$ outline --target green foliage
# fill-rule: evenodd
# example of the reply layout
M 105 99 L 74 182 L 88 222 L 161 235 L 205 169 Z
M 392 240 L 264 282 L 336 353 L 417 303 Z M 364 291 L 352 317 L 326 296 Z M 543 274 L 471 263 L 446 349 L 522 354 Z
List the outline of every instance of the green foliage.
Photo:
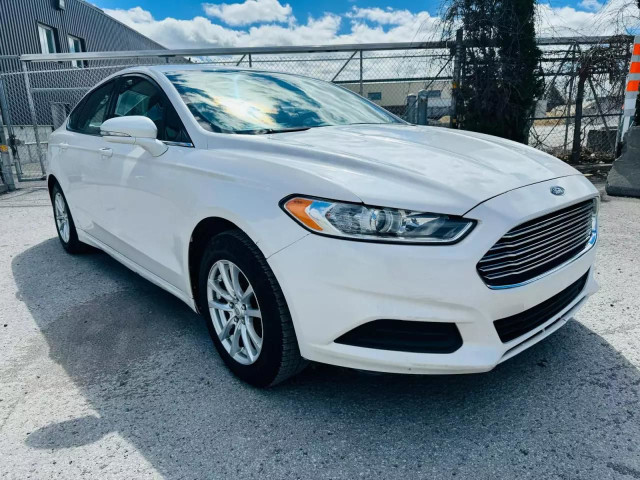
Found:
M 461 82 L 461 100 L 458 104 L 461 128 L 499 136 L 524 143 L 527 141 L 528 119 L 534 109 L 536 97 L 542 94 L 544 85 L 539 71 L 540 51 L 535 42 L 534 8 L 536 0 L 449 0 L 446 9 L 446 18 L 449 31 L 458 26 L 462 26 L 466 45 Z

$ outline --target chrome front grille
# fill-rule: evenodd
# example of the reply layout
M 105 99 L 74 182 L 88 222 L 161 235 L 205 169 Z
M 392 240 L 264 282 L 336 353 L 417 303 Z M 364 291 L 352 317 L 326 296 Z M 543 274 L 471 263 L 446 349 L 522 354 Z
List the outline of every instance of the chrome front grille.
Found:
M 563 264 L 582 252 L 591 240 L 593 227 L 592 220 L 596 207 L 596 200 L 592 199 L 551 213 L 517 226 L 502 237 L 484 256 L 477 265 L 478 272 L 488 286 L 496 288 L 503 288 L 525 283 Z

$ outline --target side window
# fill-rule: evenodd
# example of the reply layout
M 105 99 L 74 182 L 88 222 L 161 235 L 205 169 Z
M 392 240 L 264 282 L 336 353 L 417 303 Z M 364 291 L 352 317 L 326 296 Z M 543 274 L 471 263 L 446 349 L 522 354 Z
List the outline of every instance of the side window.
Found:
M 120 83 L 117 96 L 114 117 L 139 115 L 148 117 L 154 122 L 158 130 L 158 140 L 181 142 L 190 142 L 189 138 L 176 111 L 156 85 L 141 77 L 125 77 Z
M 58 50 L 57 45 L 57 34 L 56 29 L 42 24 L 38 24 L 38 31 L 41 48 L 41 52 L 44 54 L 50 54 L 57 53 Z
M 72 113 L 69 120 L 69 127 L 71 130 L 86 134 L 96 135 L 100 135 L 100 127 L 106 118 L 109 102 L 114 85 L 114 82 L 108 82 L 98 88 L 87 96 L 81 104 Z

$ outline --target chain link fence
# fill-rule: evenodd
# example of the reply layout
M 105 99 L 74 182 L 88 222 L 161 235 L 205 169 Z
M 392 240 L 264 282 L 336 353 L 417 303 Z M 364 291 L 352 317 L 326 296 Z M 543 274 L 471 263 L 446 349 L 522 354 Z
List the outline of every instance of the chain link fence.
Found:
M 36 124 L 31 113 L 29 100 L 31 93 L 28 87 L 27 78 L 21 70 L 22 64 L 18 57 L 2 60 L 3 73 L 0 73 L 0 108 L 2 112 L 2 143 L 8 146 L 10 158 L 18 180 L 37 179 L 44 178 L 44 164 L 42 160 L 46 153 L 46 141 L 52 129 L 50 124 Z
M 180 52 L 174 51 L 144 52 L 138 57 L 123 58 L 106 54 L 80 60 L 22 61 L 11 71 L 0 74 L 0 87 L 7 93 L 8 103 L 1 108 L 10 118 L 5 128 L 16 174 L 21 181 L 41 179 L 46 171 L 46 155 L 48 135 L 64 122 L 67 115 L 88 90 L 104 78 L 132 65 L 142 66 L 163 63 L 173 64 L 198 63 L 220 68 L 235 67 L 284 72 L 309 76 L 333 82 L 362 95 L 388 110 L 414 123 L 448 125 L 448 115 L 451 107 L 452 49 L 449 42 L 436 42 L 429 45 L 395 45 L 347 47 L 343 46 L 314 47 L 315 51 L 293 52 L 286 49 L 253 49 L 261 52 L 236 50 L 221 52 L 217 51 Z
M 529 145 L 573 163 L 611 162 L 615 157 L 619 138 L 619 130 L 624 100 L 625 79 L 628 72 L 632 45 L 631 37 L 616 37 L 607 39 L 595 38 L 572 41 L 565 44 L 542 45 L 543 57 L 541 65 L 545 79 L 545 91 L 543 97 L 539 100 L 530 124 Z
M 305 75 L 336 83 L 365 97 L 411 123 L 447 127 L 455 124 L 454 67 L 465 68 L 458 60 L 462 45 L 449 41 L 412 44 L 346 45 L 316 47 L 298 47 L 130 52 L 43 55 L 28 55 L 0 60 L 0 106 L 3 122 L 1 128 L 18 181 L 41 180 L 46 173 L 46 153 L 49 134 L 62 124 L 71 110 L 87 91 L 104 78 L 132 65 L 201 63 L 219 67 L 240 67 Z M 546 89 L 530 121 L 529 145 L 568 160 L 572 154 L 575 126 L 579 116 L 580 147 L 584 155 L 607 160 L 614 158 L 624 89 L 624 75 L 619 75 L 610 65 L 591 68 L 585 77 L 584 68 L 588 52 L 597 47 L 615 57 L 622 72 L 628 65 L 631 47 L 630 38 L 616 43 L 606 39 L 544 39 L 539 43 L 544 53 L 541 69 L 546 81 Z M 581 112 L 576 100 L 580 83 L 582 87 Z

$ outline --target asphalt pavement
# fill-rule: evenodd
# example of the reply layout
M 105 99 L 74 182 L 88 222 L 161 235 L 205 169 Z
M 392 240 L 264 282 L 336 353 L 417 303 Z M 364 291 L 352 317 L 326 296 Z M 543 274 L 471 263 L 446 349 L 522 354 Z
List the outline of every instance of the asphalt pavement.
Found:
M 542 342 L 486 374 L 459 376 L 378 375 L 314 364 L 294 380 L 264 391 L 240 383 L 227 371 L 212 346 L 203 320 L 179 301 L 101 253 L 70 257 L 58 243 L 46 190 L 40 185 L 0 196 L 0 477 L 10 479 L 93 478 L 239 479 L 252 478 L 281 479 L 467 479 L 640 479 L 640 200 L 605 197 L 601 209 L 601 229 L 596 274 L 601 287 L 573 321 Z

